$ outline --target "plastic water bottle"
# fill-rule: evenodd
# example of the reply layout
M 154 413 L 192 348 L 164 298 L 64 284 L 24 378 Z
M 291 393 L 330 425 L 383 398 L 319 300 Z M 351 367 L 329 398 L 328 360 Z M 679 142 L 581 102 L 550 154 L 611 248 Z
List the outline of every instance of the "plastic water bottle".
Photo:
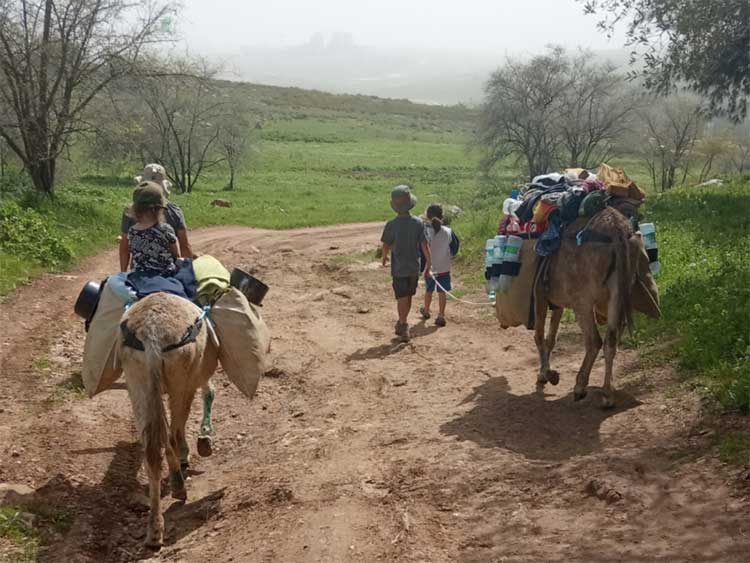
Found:
M 644 239 L 645 248 L 649 257 L 649 266 L 653 276 L 657 276 L 661 269 L 661 265 L 658 256 L 658 246 L 656 240 L 656 231 L 654 223 L 644 223 L 640 225 L 640 230 Z
M 499 279 L 501 272 L 505 241 L 507 237 L 503 235 L 497 235 L 493 241 L 493 245 L 491 263 L 491 271 L 490 286 L 493 291 L 497 291 L 499 284 Z
M 485 276 L 488 295 L 492 301 L 493 300 L 495 291 L 491 284 L 492 268 L 494 257 L 495 238 L 486 240 L 485 251 Z
M 510 289 L 513 279 L 518 275 L 520 268 L 520 250 L 523 243 L 523 238 L 511 234 L 507 239 L 503 255 L 503 272 L 499 279 L 499 292 L 504 293 Z

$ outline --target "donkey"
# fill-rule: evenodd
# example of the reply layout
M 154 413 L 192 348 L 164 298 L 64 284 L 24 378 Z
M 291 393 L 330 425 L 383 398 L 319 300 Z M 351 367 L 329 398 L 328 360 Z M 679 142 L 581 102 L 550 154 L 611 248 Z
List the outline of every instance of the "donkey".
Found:
M 548 382 L 556 386 L 560 375 L 550 368 L 549 361 L 564 308 L 572 308 L 584 336 L 585 356 L 577 375 L 573 399 L 577 401 L 586 397 L 590 372 L 600 350 L 604 345 L 605 367 L 602 406 L 609 409 L 615 405 L 613 386 L 613 364 L 618 342 L 625 328 L 633 329 L 633 306 L 631 298 L 638 276 L 649 276 L 648 259 L 640 234 L 635 234 L 628 218 L 615 209 L 606 208 L 589 220 L 580 219 L 566 228 L 560 248 L 539 270 L 534 288 L 535 314 L 535 340 L 540 360 L 540 368 L 537 379 L 537 386 L 539 390 Z M 547 313 L 551 307 L 552 311 L 549 333 L 545 339 L 545 325 Z M 603 342 L 596 323 L 606 321 L 606 332 Z M 651 283 L 652 291 L 656 291 L 655 284 Z M 658 292 L 655 297 L 658 310 Z
M 187 446 L 185 438 L 185 426 L 196 391 L 200 388 L 204 388 L 204 418 L 206 403 L 205 391 L 210 389 L 209 381 L 217 365 L 219 351 L 209 335 L 208 321 L 203 319 L 201 309 L 184 299 L 164 293 L 156 293 L 141 300 L 126 311 L 122 318 L 118 350 L 135 416 L 137 428 L 144 448 L 149 482 L 150 510 L 146 539 L 147 547 L 159 548 L 163 543 L 164 523 L 160 505 L 161 489 L 162 449 L 164 449 L 168 463 L 172 498 L 187 500 L 184 476 L 180 467 L 187 462 Z M 161 394 L 167 393 L 171 420 L 168 424 Z

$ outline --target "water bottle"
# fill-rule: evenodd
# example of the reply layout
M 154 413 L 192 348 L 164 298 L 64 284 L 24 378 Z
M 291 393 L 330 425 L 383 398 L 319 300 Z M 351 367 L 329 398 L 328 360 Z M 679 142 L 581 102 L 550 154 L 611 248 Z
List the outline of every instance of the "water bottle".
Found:
M 514 235 L 507 237 L 503 256 L 502 273 L 499 279 L 499 292 L 504 293 L 510 289 L 513 278 L 517 276 L 520 270 L 520 250 L 523 243 L 523 238 Z
M 646 250 L 649 257 L 649 266 L 653 276 L 657 276 L 661 269 L 661 265 L 658 256 L 658 248 L 656 240 L 656 231 L 654 223 L 644 223 L 639 225 L 643 237 Z
M 491 258 L 491 269 L 490 286 L 492 290 L 496 291 L 499 284 L 499 279 L 501 272 L 501 268 L 503 257 L 505 239 L 508 237 L 501 235 L 497 235 L 493 241 L 493 246 Z
M 484 279 L 487 280 L 487 295 L 492 302 L 495 298 L 495 289 L 491 283 L 492 275 L 492 265 L 494 260 L 495 250 L 495 238 L 488 239 L 484 246 Z

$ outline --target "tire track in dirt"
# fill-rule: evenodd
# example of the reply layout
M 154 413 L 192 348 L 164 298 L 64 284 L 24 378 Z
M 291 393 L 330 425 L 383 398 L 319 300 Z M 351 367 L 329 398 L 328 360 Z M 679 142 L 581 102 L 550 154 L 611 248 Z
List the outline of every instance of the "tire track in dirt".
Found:
M 88 401 L 63 389 L 66 381 L 80 369 L 83 326 L 72 314 L 72 301 L 85 280 L 101 278 L 117 263 L 112 251 L 93 258 L 67 276 L 46 276 L 18 292 L 14 300 L 1 305 L 3 386 L 0 390 L 0 481 L 28 483 L 35 491 L 35 500 L 70 517 L 71 529 L 46 539 L 52 561 L 132 561 L 139 560 L 241 562 L 353 561 L 462 562 L 564 560 L 739 560 L 750 546 L 745 516 L 747 507 L 716 460 L 708 454 L 699 401 L 689 394 L 672 392 L 674 376 L 667 370 L 644 370 L 634 352 L 620 353 L 616 362 L 616 385 L 622 389 L 617 410 L 600 411 L 595 397 L 573 404 L 570 394 L 581 354 L 576 331 L 564 330 L 552 361 L 563 377 L 544 397 L 534 392 L 536 356 L 531 333 L 518 329 L 500 331 L 489 310 L 449 305 L 449 327 L 438 330 L 430 323 L 416 324 L 411 345 L 392 343 L 393 307 L 386 272 L 375 265 L 339 260 L 335 257 L 374 249 L 382 225 L 366 224 L 276 232 L 233 227 L 205 229 L 191 235 L 197 250 L 254 272 L 271 286 L 263 313 L 273 333 L 274 377 L 264 377 L 255 400 L 248 402 L 218 373 L 215 414 L 216 446 L 213 458 L 193 458 L 186 505 L 168 503 L 166 547 L 156 555 L 141 548 L 145 514 L 140 456 L 125 389 L 115 389 Z M 621 496 L 611 505 L 597 497 L 591 479 Z M 201 407 L 197 401 L 187 430 L 194 441 Z M 596 362 L 591 385 L 600 385 L 602 366 Z

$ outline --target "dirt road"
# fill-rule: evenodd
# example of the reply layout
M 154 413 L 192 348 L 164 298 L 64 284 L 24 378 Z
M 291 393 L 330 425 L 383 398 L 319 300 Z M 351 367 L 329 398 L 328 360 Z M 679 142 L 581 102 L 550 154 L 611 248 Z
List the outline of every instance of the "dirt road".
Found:
M 218 373 L 214 457 L 193 459 L 187 504 L 166 503 L 167 544 L 158 555 L 141 548 L 145 525 L 144 478 L 126 391 L 121 387 L 88 400 L 69 381 L 80 369 L 84 327 L 72 312 L 72 301 L 85 280 L 101 278 L 116 267 L 116 253 L 107 251 L 66 276 L 49 275 L 20 290 L 12 301 L 1 305 L 3 385 L 0 389 L 0 481 L 30 485 L 35 506 L 46 514 L 44 544 L 48 561 L 314 562 L 669 561 L 741 561 L 750 558 L 748 499 L 708 448 L 713 437 L 694 394 L 680 391 L 670 370 L 644 369 L 634 351 L 617 356 L 618 408 L 600 411 L 595 391 L 579 404 L 570 397 L 581 353 L 576 330 L 565 329 L 553 359 L 562 381 L 543 396 L 534 393 L 536 357 L 531 333 L 522 329 L 500 330 L 489 309 L 450 304 L 447 328 L 417 323 L 410 345 L 391 342 L 394 313 L 386 272 L 376 265 L 336 258 L 375 248 L 380 225 L 348 226 L 281 232 L 233 228 L 206 229 L 193 234 L 196 249 L 255 272 L 271 286 L 263 312 L 273 332 L 274 377 L 264 377 L 255 400 L 248 402 Z M 189 427 L 193 444 L 200 409 L 197 401 Z M 602 364 L 598 361 L 591 378 L 594 386 L 601 383 Z

